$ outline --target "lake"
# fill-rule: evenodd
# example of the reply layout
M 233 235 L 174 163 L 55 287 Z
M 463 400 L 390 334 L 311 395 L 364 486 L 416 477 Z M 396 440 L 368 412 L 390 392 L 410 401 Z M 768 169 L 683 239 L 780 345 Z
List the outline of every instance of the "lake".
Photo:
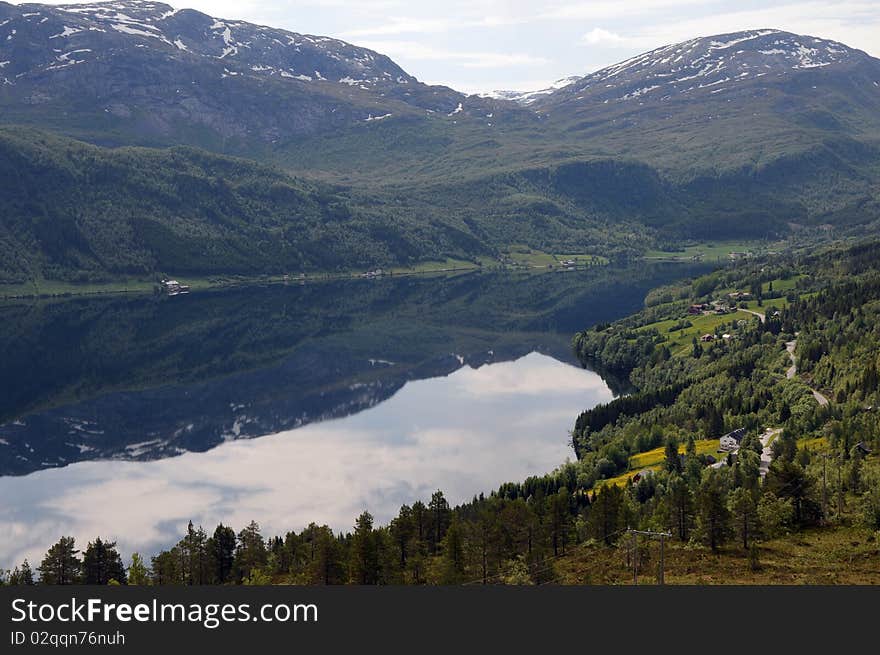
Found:
M 74 535 L 81 546 L 96 536 L 117 540 L 126 559 L 133 550 L 149 555 L 176 542 L 189 520 L 210 530 L 220 521 L 237 529 L 256 519 L 268 535 L 301 529 L 313 521 L 346 531 L 365 508 L 384 524 L 404 504 L 427 499 L 440 488 L 453 505 L 504 483 L 547 472 L 572 455 L 568 433 L 578 412 L 612 398 L 625 387 L 618 381 L 581 368 L 570 353 L 573 332 L 638 310 L 648 288 L 700 270 L 678 265 L 537 274 L 477 273 L 448 277 L 415 277 L 226 289 L 175 297 L 124 296 L 10 303 L 0 306 L 0 351 L 0 567 L 11 567 L 27 556 L 34 564 L 61 535 Z

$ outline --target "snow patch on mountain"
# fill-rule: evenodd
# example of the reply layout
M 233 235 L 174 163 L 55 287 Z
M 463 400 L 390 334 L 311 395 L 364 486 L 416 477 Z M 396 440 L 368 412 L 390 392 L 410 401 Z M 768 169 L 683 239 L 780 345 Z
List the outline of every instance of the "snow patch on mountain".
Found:
M 541 106 L 554 102 L 581 101 L 591 100 L 605 103 L 643 101 L 650 99 L 665 100 L 677 95 L 696 93 L 708 88 L 710 93 L 734 89 L 737 85 L 769 75 L 780 77 L 800 71 L 850 63 L 869 58 L 866 54 L 835 41 L 793 34 L 773 29 L 763 29 L 716 36 L 693 39 L 640 54 L 581 78 L 576 78 L 561 88 L 542 94 L 529 96 L 528 104 L 536 103 Z
M 478 95 L 481 97 L 499 100 L 509 100 L 527 106 L 532 104 L 542 96 L 548 95 L 559 89 L 564 87 L 581 79 L 580 77 L 573 76 L 560 79 L 556 81 L 546 88 L 534 91 L 524 91 L 498 90 L 482 93 Z

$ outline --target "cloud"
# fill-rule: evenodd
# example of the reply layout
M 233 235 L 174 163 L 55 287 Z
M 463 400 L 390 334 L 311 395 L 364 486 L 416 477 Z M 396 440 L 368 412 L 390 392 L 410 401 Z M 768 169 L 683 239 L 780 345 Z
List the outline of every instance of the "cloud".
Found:
M 540 13 L 537 17 L 542 19 L 553 20 L 578 20 L 628 18 L 634 18 L 640 15 L 672 10 L 680 7 L 713 5 L 717 2 L 704 0 L 630 0 L 626 2 L 571 2 L 558 4 Z
M 547 64 L 551 62 L 546 58 L 523 53 L 512 53 L 485 51 L 466 51 L 435 47 L 424 43 L 413 41 L 381 40 L 383 41 L 357 41 L 359 45 L 403 61 L 446 61 L 456 63 L 465 68 L 495 68 L 511 66 L 530 66 Z
M 750 29 L 774 28 L 801 34 L 833 39 L 850 46 L 862 49 L 877 57 L 880 40 L 880 15 L 874 2 L 856 0 L 851 2 L 831 3 L 813 1 L 766 6 L 756 9 L 742 9 L 709 13 L 701 16 L 685 17 L 673 15 L 664 20 L 657 20 L 641 27 L 631 27 L 625 35 L 598 27 L 583 35 L 578 44 L 607 48 L 631 48 L 633 54 L 693 38 Z M 611 56 L 607 63 L 615 63 Z
M 590 45 L 600 45 L 613 46 L 628 45 L 627 39 L 616 33 L 598 27 L 585 34 L 582 38 L 583 42 Z
M 452 28 L 451 23 L 445 19 L 395 18 L 373 26 L 354 29 L 343 32 L 340 36 L 344 38 L 356 38 L 364 36 L 380 36 L 404 34 L 422 34 L 442 32 Z

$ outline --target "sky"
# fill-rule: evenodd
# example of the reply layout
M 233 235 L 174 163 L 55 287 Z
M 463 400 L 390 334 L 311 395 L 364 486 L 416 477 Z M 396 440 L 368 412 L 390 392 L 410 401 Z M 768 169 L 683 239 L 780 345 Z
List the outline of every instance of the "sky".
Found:
M 880 58 L 880 0 L 807 1 L 765 0 L 624 0 L 587 2 L 574 0 L 446 0 L 442 2 L 406 0 L 172 0 L 168 3 L 177 8 L 194 8 L 217 18 L 238 19 L 312 35 L 332 36 L 386 54 L 414 76 L 427 83 L 444 84 L 469 94 L 494 90 L 536 90 L 564 77 L 586 74 L 651 49 L 691 38 L 755 28 L 773 28 L 836 40 Z M 72 0 L 51 1 L 47 4 L 73 4 Z

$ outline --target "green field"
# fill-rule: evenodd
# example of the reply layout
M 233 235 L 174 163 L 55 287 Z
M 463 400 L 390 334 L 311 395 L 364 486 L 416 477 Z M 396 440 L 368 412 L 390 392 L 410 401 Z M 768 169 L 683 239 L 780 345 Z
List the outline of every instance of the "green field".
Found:
M 581 253 L 575 254 L 559 254 L 549 253 L 522 245 L 513 245 L 502 251 L 501 262 L 519 266 L 525 266 L 535 268 L 549 268 L 561 266 L 563 261 L 573 260 L 576 266 L 587 266 L 604 265 L 609 263 L 609 259 L 597 255 Z
M 720 325 L 739 320 L 758 320 L 754 315 L 739 310 L 723 315 L 712 314 L 693 316 L 684 316 L 680 319 L 672 319 L 653 323 L 640 327 L 637 331 L 643 331 L 655 329 L 669 340 L 665 343 L 673 355 L 685 355 L 691 353 L 692 341 L 694 337 L 698 338 L 704 334 L 714 333 L 715 329 Z M 691 327 L 669 332 L 670 328 L 685 318 L 692 323 Z
M 707 261 L 728 260 L 730 252 L 745 252 L 755 253 L 767 249 L 767 243 L 759 241 L 721 241 L 717 242 L 706 242 L 694 244 L 683 245 L 682 250 L 678 251 L 648 250 L 644 255 L 645 259 L 668 261 L 691 261 L 697 258 Z
M 623 485 L 629 484 L 632 477 L 635 473 L 645 469 L 657 471 L 662 468 L 665 458 L 665 447 L 659 447 L 652 450 L 630 456 L 628 471 L 620 475 L 597 482 L 597 488 L 608 484 Z M 696 448 L 699 455 L 717 455 L 719 444 L 718 439 L 704 439 L 695 441 Z M 679 453 L 685 453 L 686 446 L 683 442 L 679 447 Z

